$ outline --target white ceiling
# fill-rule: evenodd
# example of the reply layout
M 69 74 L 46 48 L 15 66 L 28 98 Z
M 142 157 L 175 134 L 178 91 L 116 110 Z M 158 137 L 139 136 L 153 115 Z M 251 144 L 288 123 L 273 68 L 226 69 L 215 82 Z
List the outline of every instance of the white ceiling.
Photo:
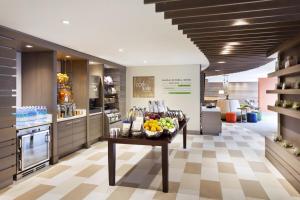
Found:
M 174 65 L 195 64 L 201 64 L 206 67 L 209 64 L 207 59 L 190 40 L 177 29 L 177 26 L 171 25 L 171 20 L 165 20 L 162 13 L 156 13 L 153 5 L 144 5 L 143 0 L 0 0 L 0 25 L 6 26 L 67 47 L 86 53 L 128 66 Z M 67 25 L 62 24 L 62 20 L 69 20 L 71 24 Z M 120 48 L 125 50 L 121 53 L 117 50 Z M 147 63 L 143 63 L 146 59 Z
M 258 82 L 258 79 L 261 78 L 266 78 L 268 74 L 275 71 L 276 60 L 274 60 L 265 65 L 250 70 L 234 73 L 228 74 L 228 81 L 231 82 Z M 223 82 L 224 76 L 225 75 L 220 75 L 216 76 L 211 76 L 207 77 L 209 83 L 210 82 Z

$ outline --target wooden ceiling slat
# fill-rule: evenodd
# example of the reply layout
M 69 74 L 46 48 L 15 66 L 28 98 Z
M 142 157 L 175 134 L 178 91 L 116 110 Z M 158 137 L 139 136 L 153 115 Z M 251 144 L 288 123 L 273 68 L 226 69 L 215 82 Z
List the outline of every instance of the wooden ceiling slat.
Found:
M 172 24 L 179 24 L 192 23 L 203 22 L 208 23 L 206 22 L 224 21 L 240 19 L 255 19 L 266 18 L 270 18 L 273 16 L 278 16 L 285 15 L 288 13 L 293 13 L 295 14 L 300 12 L 299 10 L 300 8 L 299 6 L 293 6 L 295 7 L 290 7 L 273 10 L 261 10 L 249 12 L 241 13 L 224 14 L 216 15 L 204 16 L 200 16 L 181 18 L 176 18 L 172 19 Z
M 219 38 L 207 38 L 203 39 L 199 38 L 190 38 L 195 42 L 224 42 L 239 41 L 256 40 L 269 40 L 267 39 L 274 40 L 280 40 L 289 38 L 291 35 L 272 35 L 268 36 L 260 36 L 254 37 L 256 36 L 251 37 L 247 36 L 243 37 L 244 36 L 238 37 L 228 37 L 217 39 Z
M 235 26 L 215 27 L 207 27 L 209 28 L 204 27 L 192 29 L 183 29 L 183 33 L 186 34 L 194 34 L 201 33 L 199 34 L 220 33 L 234 32 L 249 31 L 255 31 L 253 30 L 261 31 L 265 30 L 268 31 L 272 29 L 279 29 L 277 30 L 286 29 L 292 29 L 300 26 L 300 19 L 299 21 L 283 22 L 275 22 L 264 24 L 252 24 L 241 26 Z
M 161 3 L 157 3 L 156 6 L 156 11 L 158 12 L 162 12 L 174 10 L 180 10 L 196 8 L 211 7 L 219 6 L 221 5 L 223 6 L 228 5 L 243 4 L 253 2 L 267 1 L 265 0 L 238 0 L 240 1 L 234 0 L 210 0 L 206 1 L 192 0 L 177 0 L 179 1 L 174 1 Z M 269 1 L 271 0 L 267 0 Z
M 284 41 L 289 39 L 300 32 L 300 0 L 144 0 L 145 3 L 156 3 L 155 7 L 157 12 L 164 12 L 165 18 L 172 18 L 172 24 L 178 25 L 178 29 L 183 31 L 187 36 L 207 57 L 210 62 L 210 66 L 205 71 L 208 75 L 212 75 L 237 72 L 255 68 L 264 65 L 274 59 L 266 58 L 266 52 L 271 53 L 268 50 L 273 48 Z M 229 54 L 223 55 L 220 53 L 229 42 L 239 42 L 240 44 L 233 47 Z M 234 22 L 241 19 L 245 20 L 250 24 L 241 26 L 234 26 Z M 226 61 L 222 64 L 218 63 L 220 61 Z
M 257 18 L 247 19 L 250 25 L 265 24 L 275 23 L 282 22 L 287 22 L 300 21 L 300 13 L 286 13 L 285 15 L 275 16 L 270 16 L 262 18 Z M 185 29 L 186 30 L 190 29 L 203 28 L 213 28 L 220 27 L 218 28 L 225 27 L 241 27 L 239 28 L 247 27 L 246 25 L 244 26 L 232 26 L 233 22 L 234 24 L 234 19 L 225 21 L 203 22 L 198 22 L 186 24 L 180 24 L 178 25 L 178 29 L 181 30 Z
M 177 0 L 144 0 L 144 3 L 147 4 L 160 3 L 165 3 L 175 1 Z
M 298 6 L 300 5 L 300 1 L 296 0 L 275 0 L 271 1 L 262 1 L 253 3 L 241 4 L 223 5 L 215 7 L 207 7 L 199 8 L 187 9 L 183 10 L 169 11 L 165 12 L 165 18 L 168 19 L 185 18 L 189 17 L 204 16 L 229 15 L 236 14 L 248 13 L 257 12 L 275 11 L 279 9 L 285 9 L 289 7 L 293 7 Z
M 223 36 L 242 35 L 249 35 L 268 34 L 283 34 L 293 32 L 299 32 L 300 30 L 300 24 L 299 22 L 298 26 L 292 27 L 294 28 L 288 27 L 279 28 L 261 29 L 243 30 L 232 31 L 222 32 L 211 32 L 209 33 L 205 32 L 201 32 L 197 33 L 187 34 L 187 37 L 191 37 L 202 36 L 208 37 L 217 36 Z
M 276 32 L 256 33 L 242 34 L 221 34 L 223 35 L 216 34 L 198 35 L 189 35 L 186 37 L 193 39 L 193 40 L 197 40 L 198 38 L 205 39 L 215 39 L 234 38 L 259 38 L 266 37 L 271 38 L 287 36 L 292 36 L 299 32 L 300 30 L 300 29 L 296 30 L 292 30 L 283 32 Z

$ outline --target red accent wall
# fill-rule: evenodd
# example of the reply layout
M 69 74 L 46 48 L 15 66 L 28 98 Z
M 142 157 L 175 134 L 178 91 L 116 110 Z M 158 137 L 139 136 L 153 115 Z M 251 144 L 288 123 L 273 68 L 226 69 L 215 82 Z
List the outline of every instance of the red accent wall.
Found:
M 260 110 L 265 112 L 268 111 L 267 106 L 270 105 L 274 105 L 277 98 L 277 95 L 275 94 L 266 94 L 266 90 L 270 90 L 275 89 L 277 81 L 277 78 L 275 77 L 273 78 L 259 78 L 258 81 L 258 102 L 260 109 Z

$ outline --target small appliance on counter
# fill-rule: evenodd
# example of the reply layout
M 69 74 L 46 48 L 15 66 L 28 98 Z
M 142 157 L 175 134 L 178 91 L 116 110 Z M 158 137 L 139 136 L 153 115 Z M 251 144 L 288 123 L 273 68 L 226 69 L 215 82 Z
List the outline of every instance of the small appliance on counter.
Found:
M 44 126 L 33 127 L 31 128 L 21 129 L 17 131 L 17 175 L 15 175 L 14 179 L 17 180 L 30 174 L 42 168 L 43 168 L 49 164 L 50 152 L 50 144 L 51 140 L 50 131 L 50 125 L 42 125 Z

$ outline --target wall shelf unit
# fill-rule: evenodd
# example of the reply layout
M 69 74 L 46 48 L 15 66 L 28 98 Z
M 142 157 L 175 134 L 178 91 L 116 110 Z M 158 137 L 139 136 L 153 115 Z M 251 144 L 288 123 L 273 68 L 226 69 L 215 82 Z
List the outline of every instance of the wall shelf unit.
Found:
M 285 108 L 273 106 L 268 106 L 268 109 L 271 111 L 273 111 L 283 115 L 289 116 L 295 118 L 300 119 L 300 111 L 294 110 L 290 108 Z
M 269 79 L 271 77 L 275 77 L 290 76 L 298 74 L 300 74 L 300 64 L 296 64 L 298 65 L 293 66 L 283 69 L 273 72 L 269 74 L 268 75 Z
M 300 193 L 300 178 L 299 174 L 300 164 L 300 157 L 293 154 L 291 149 L 283 148 L 278 142 L 272 141 L 274 140 L 266 136 L 266 142 L 265 155 L 270 161 L 284 176 L 295 188 Z M 300 79 L 300 43 L 298 40 L 294 40 L 299 42 L 293 44 L 289 41 L 287 42 L 289 47 L 283 49 L 279 49 L 278 56 L 279 70 L 272 73 L 268 74 L 268 77 L 277 77 L 279 83 L 297 83 Z M 295 147 L 300 148 L 300 111 L 290 108 L 286 108 L 274 106 L 268 106 L 269 111 L 278 112 L 278 129 L 277 136 L 281 136 L 283 140 L 285 140 L 290 143 Z M 277 94 L 278 101 L 283 101 L 300 102 L 300 89 L 275 89 L 273 90 L 267 90 L 266 93 L 271 94 Z M 296 60 L 293 61 L 297 61 L 295 65 L 285 68 L 285 64 L 287 60 L 292 58 Z M 285 43 L 281 44 L 286 47 Z
M 300 96 L 300 89 L 283 89 L 285 90 L 279 89 L 275 89 L 277 90 L 268 90 L 266 91 L 268 95 L 269 94 L 292 94 L 297 95 L 299 94 Z

